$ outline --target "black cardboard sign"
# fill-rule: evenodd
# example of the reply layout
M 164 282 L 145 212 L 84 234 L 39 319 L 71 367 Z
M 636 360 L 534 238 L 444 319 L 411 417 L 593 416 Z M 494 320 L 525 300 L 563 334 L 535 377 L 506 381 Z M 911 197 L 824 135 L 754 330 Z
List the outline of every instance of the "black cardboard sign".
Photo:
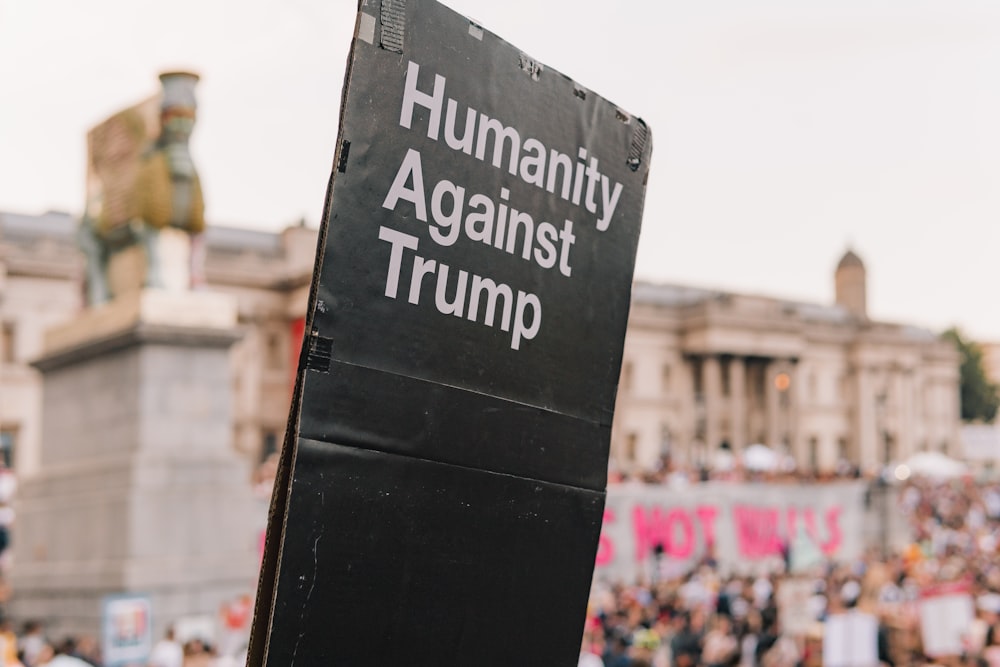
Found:
M 651 143 L 648 127 L 638 119 L 433 0 L 362 0 L 345 85 L 339 144 L 321 233 L 304 352 L 271 512 L 250 655 L 251 665 L 575 665 L 602 517 L 610 432 Z

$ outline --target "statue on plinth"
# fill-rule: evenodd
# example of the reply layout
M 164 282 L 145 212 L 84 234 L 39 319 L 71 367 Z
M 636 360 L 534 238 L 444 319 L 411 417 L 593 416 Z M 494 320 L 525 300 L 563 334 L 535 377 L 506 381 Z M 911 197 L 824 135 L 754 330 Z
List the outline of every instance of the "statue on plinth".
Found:
M 200 236 L 204 229 L 204 204 L 200 180 L 190 154 L 189 141 L 196 118 L 195 85 L 200 77 L 188 72 L 171 72 L 160 75 L 162 94 L 116 114 L 88 132 L 88 163 L 87 205 L 78 233 L 79 243 L 87 257 L 87 301 L 91 306 L 98 305 L 117 295 L 109 277 L 110 266 L 116 254 L 130 248 L 139 247 L 146 263 L 137 287 L 165 287 L 165 279 L 160 238 L 162 230 L 175 229 L 186 233 L 191 240 L 183 288 L 197 286 L 202 279 Z

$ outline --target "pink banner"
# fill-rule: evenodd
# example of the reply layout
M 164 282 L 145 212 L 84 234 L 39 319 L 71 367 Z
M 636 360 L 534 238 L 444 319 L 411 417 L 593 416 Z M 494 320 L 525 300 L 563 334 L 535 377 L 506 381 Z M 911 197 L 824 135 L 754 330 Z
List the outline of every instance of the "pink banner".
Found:
M 809 486 L 720 483 L 699 484 L 675 490 L 661 486 L 643 485 L 622 485 L 609 488 L 596 564 L 599 577 L 625 580 L 651 575 L 653 560 L 668 561 L 677 572 L 710 554 L 726 569 L 750 571 L 770 559 L 783 559 L 808 565 L 825 559 L 843 560 L 860 555 L 863 549 L 864 498 L 865 486 L 860 481 Z

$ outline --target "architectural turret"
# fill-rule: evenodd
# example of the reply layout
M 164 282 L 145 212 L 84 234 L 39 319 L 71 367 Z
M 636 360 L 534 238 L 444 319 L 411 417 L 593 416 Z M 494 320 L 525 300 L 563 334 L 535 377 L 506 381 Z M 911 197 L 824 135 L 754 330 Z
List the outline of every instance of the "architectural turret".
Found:
M 836 303 L 841 306 L 860 319 L 867 319 L 866 292 L 866 270 L 862 261 L 852 250 L 848 249 L 837 265 L 835 276 L 835 285 Z

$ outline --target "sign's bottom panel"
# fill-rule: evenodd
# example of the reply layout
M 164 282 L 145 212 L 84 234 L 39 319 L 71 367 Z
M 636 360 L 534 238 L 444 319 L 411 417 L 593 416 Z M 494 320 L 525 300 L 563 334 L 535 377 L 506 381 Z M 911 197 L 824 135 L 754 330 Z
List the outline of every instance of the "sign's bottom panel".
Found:
M 554 667 L 575 666 L 603 513 L 604 493 L 300 438 L 292 483 L 288 523 L 284 533 L 277 596 L 266 664 L 275 667 L 297 664 L 346 667 L 378 665 L 507 667 L 515 663 Z M 502 636 L 518 636 L 518 642 L 497 641 Z

